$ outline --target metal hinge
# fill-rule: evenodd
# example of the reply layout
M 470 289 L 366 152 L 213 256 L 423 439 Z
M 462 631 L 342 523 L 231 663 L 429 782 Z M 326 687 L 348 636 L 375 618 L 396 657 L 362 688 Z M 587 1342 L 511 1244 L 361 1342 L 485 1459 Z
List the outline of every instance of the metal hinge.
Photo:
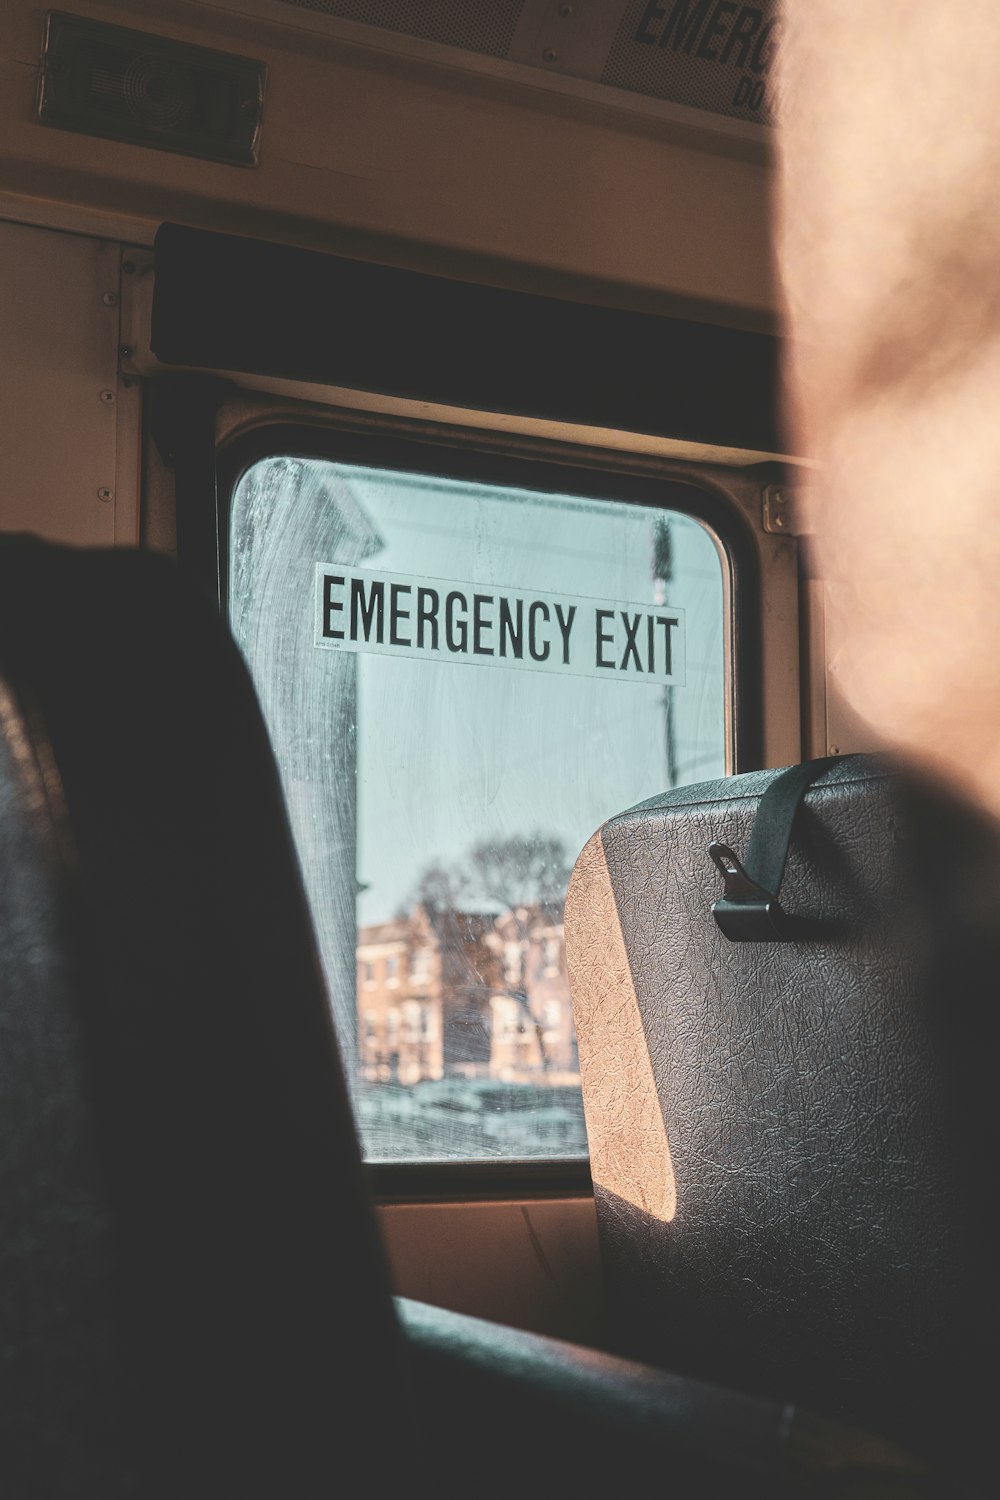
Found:
M 771 534 L 798 536 L 808 534 L 812 529 L 809 523 L 805 492 L 803 486 L 767 486 L 762 493 L 762 523 L 764 531 Z

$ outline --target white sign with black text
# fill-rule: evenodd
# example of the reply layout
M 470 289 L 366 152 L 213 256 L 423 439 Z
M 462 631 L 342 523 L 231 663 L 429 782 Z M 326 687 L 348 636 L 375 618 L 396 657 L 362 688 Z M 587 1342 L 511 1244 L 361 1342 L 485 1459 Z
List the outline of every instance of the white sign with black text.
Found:
M 685 612 L 672 606 L 573 596 L 479 583 L 472 584 L 386 572 L 381 570 L 319 563 L 315 573 L 316 645 L 334 650 L 514 668 L 607 679 L 682 685 L 685 679 Z

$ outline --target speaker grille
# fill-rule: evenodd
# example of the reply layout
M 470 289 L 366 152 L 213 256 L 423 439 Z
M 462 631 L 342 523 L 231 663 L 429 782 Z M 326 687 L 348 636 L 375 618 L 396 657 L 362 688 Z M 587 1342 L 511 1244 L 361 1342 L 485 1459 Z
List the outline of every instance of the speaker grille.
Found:
M 256 165 L 266 71 L 263 64 L 250 59 L 62 13 L 47 14 L 36 108 L 41 123 L 62 129 L 243 166 Z
M 662 0 L 654 7 L 645 0 L 631 0 L 601 73 L 601 82 L 625 90 L 720 114 L 766 124 L 773 123 L 774 108 L 772 79 L 778 35 L 778 0 L 759 0 L 756 5 L 728 4 L 720 16 L 715 0 Z
M 190 119 L 195 110 L 195 91 L 188 71 L 153 57 L 140 55 L 129 62 L 120 79 L 121 95 L 128 111 L 134 118 L 152 126 L 167 129 L 180 127 Z
M 501 58 L 506 56 L 523 6 L 523 0 L 281 0 L 282 3 L 340 18 L 359 22 L 470 51 Z

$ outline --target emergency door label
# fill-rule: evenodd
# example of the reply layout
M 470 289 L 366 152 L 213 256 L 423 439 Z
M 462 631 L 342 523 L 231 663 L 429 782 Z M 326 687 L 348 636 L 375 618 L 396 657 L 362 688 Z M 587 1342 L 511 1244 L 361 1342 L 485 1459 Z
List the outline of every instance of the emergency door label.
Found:
M 315 577 L 316 645 L 334 650 L 523 669 L 552 673 L 680 686 L 686 677 L 684 611 L 670 606 L 573 596 L 477 583 L 472 584 L 334 564 L 317 564 Z

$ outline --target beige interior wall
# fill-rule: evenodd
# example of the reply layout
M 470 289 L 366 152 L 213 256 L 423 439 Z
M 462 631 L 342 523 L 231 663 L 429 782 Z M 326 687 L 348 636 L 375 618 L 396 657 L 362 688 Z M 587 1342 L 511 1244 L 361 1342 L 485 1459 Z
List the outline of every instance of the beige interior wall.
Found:
M 554 1337 L 599 1347 L 602 1335 L 602 1296 L 595 1206 L 592 1197 L 489 1202 L 401 1203 L 382 1205 L 380 1223 L 396 1291 L 401 1295 Z
M 139 387 L 119 374 L 121 251 L 115 242 L 0 221 L 0 531 L 28 532 L 75 545 L 134 544 L 138 538 L 139 440 Z

